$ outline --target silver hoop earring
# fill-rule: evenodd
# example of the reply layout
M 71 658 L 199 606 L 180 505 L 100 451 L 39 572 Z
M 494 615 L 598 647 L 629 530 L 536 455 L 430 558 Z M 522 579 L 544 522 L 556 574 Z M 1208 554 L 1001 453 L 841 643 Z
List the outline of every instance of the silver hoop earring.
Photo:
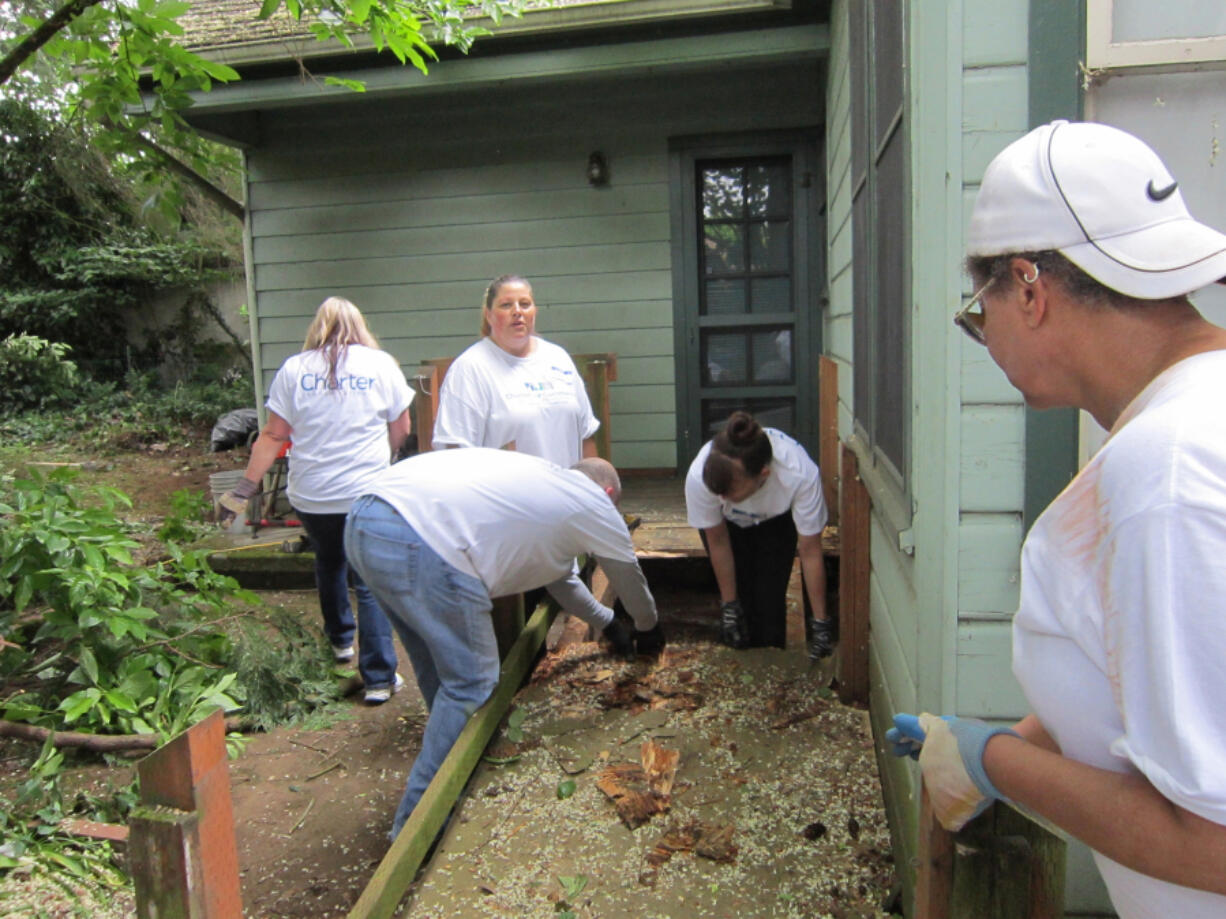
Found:
M 1023 281 L 1028 284 L 1032 284 L 1037 281 L 1040 271 L 1039 267 L 1036 263 L 1033 267 L 1034 271 L 1033 276 L 1023 275 Z

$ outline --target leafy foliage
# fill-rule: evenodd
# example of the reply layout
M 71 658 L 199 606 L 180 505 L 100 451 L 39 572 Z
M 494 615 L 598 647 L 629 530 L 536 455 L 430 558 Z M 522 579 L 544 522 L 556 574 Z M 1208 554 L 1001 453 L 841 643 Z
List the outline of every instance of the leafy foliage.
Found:
M 129 883 L 116 867 L 114 854 L 109 843 L 71 837 L 58 827 L 65 817 L 74 816 L 103 821 L 124 819 L 136 800 L 136 794 L 130 786 L 107 798 L 80 793 L 66 801 L 60 780 L 65 758 L 63 753 L 55 749 L 52 739 L 48 738 L 25 778 L 18 786 L 13 800 L 0 799 L 0 874 L 13 870 L 39 871 L 50 874 L 62 874 L 89 887 L 114 891 L 128 887 Z
M 38 686 L 10 697 L 2 704 L 6 717 L 56 728 L 70 727 L 103 732 L 156 733 L 166 740 L 219 706 L 228 711 L 239 708 L 233 673 L 220 673 L 229 639 L 208 624 L 222 615 L 231 599 L 255 600 L 231 579 L 213 573 L 201 553 L 184 552 L 171 543 L 170 558 L 149 569 L 133 566 L 132 551 L 138 544 L 125 533 L 114 512 L 117 506 L 131 506 L 125 494 L 99 487 L 87 495 L 73 485 L 74 471 L 66 470 L 11 482 L 0 512 L 5 517 L 0 546 L 0 634 L 17 647 L 7 655 L 13 675 L 35 674 Z M 38 649 L 53 649 L 49 658 L 34 652 Z
M 236 158 L 198 136 L 184 118 L 194 93 L 210 91 L 215 84 L 237 81 L 241 75 L 231 67 L 193 53 L 182 44 L 182 20 L 191 5 L 179 0 L 81 0 L 65 21 L 58 20 L 46 0 L 26 0 L 28 14 L 6 23 L 0 15 L 0 86 L 12 76 L 25 96 L 51 97 L 64 120 L 84 123 L 105 153 L 123 158 L 129 171 L 142 177 L 158 192 L 147 201 L 174 222 L 182 212 L 183 191 L 167 168 L 168 154 L 181 164 L 212 181 L 236 169 Z M 466 51 L 484 30 L 473 19 L 483 15 L 498 24 L 505 15 L 520 16 L 525 0 L 264 0 L 250 4 L 262 19 L 283 18 L 291 31 L 350 49 L 360 42 L 424 71 L 435 56 L 430 42 L 452 45 Z M 326 82 L 361 90 L 361 81 L 332 79 Z M 0 3 L 0 14 L 16 6 Z
M 195 291 L 218 278 L 231 276 L 238 249 L 223 238 L 204 239 L 189 233 L 165 240 L 139 218 L 139 185 L 124 179 L 104 156 L 89 146 L 89 136 L 75 123 L 57 126 L 47 115 L 9 98 L 0 102 L 0 200 L 0 335 L 28 334 L 71 347 L 75 362 L 93 378 L 116 379 L 132 366 L 146 366 L 155 355 L 132 354 L 125 328 L 126 318 L 155 291 L 180 287 Z
M 161 386 L 154 373 L 128 373 L 123 384 L 84 381 L 76 391 L 74 404 L 65 407 L 34 410 L 4 409 L 0 402 L 0 439 L 14 443 L 47 443 L 86 448 L 98 455 L 139 445 L 201 436 L 224 413 L 250 403 L 252 388 L 250 377 L 246 373 L 230 372 L 203 382 L 179 382 L 167 388 Z M 79 405 L 89 405 L 90 412 L 80 412 Z
M 54 343 L 29 335 L 10 335 L 0 342 L 0 413 L 10 410 L 39 410 L 69 403 L 79 387 L 81 381 L 75 364 L 67 359 L 69 347 L 61 343 Z
M 74 469 L 59 469 L 49 475 L 0 482 L 0 675 L 12 689 L 0 703 L 4 717 L 47 727 L 105 733 L 154 733 L 165 741 L 217 708 L 239 711 L 260 727 L 301 718 L 338 697 L 338 690 L 321 637 L 284 613 L 260 610 L 257 597 L 208 567 L 205 552 L 188 551 L 168 542 L 166 558 L 147 568 L 132 564 L 136 543 L 115 513 L 132 503 L 122 492 L 102 487 L 78 488 Z M 200 506 L 195 498 L 182 494 L 179 504 L 193 512 Z

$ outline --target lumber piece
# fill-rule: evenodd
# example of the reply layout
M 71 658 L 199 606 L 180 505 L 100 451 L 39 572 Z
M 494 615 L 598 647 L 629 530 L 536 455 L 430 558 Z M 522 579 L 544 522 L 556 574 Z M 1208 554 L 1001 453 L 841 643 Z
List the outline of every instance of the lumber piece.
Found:
M 558 608 L 553 599 L 547 599 L 538 606 L 503 661 L 500 681 L 491 697 L 471 718 L 398 836 L 376 869 L 370 881 L 348 915 L 348 919 L 390 919 L 413 880 L 498 725 L 528 673 L 542 644 Z

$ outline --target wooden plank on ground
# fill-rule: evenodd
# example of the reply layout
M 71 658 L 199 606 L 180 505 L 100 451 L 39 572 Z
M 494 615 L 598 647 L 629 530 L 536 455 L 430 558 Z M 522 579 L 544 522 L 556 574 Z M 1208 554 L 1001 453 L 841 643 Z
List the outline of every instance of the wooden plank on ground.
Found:
M 432 843 L 445 822 L 493 734 L 532 665 L 558 608 L 551 599 L 538 606 L 503 662 L 500 681 L 492 696 L 471 718 L 398 836 L 376 869 L 369 883 L 348 915 L 348 919 L 390 919 L 413 880 Z

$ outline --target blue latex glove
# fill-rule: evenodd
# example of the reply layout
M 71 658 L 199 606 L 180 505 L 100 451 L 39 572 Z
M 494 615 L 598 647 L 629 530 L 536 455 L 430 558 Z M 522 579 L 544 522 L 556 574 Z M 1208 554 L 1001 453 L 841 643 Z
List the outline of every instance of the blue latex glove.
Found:
M 908 756 L 914 760 L 918 760 L 925 736 L 925 732 L 920 725 L 919 716 L 904 713 L 897 713 L 893 719 L 895 727 L 888 730 L 885 735 L 886 740 L 890 745 L 892 754 L 900 758 Z M 952 720 L 953 716 L 943 716 L 944 720 L 948 721 Z
M 957 830 L 982 812 L 995 800 L 1005 799 L 988 777 L 983 766 L 983 753 L 988 741 L 999 733 L 1021 737 L 1009 728 L 990 725 L 980 720 L 947 716 L 939 718 L 927 713 L 917 716 L 901 713 L 894 716 L 895 727 L 885 735 L 896 756 L 911 756 L 919 760 L 937 817 L 947 829 Z

